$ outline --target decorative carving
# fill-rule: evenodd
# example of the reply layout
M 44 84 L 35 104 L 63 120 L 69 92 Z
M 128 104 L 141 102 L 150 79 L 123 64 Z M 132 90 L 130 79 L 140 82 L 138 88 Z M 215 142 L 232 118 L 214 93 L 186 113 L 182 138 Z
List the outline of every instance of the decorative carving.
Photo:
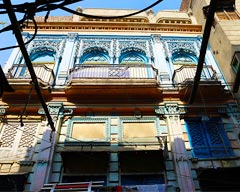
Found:
M 85 50 L 89 49 L 87 48 L 95 47 L 102 48 L 102 49 L 107 51 L 109 53 L 111 49 L 111 40 L 109 39 L 102 39 L 93 38 L 89 39 L 83 39 L 82 53 L 86 52 Z
M 121 52 L 125 52 L 129 50 L 129 49 L 133 50 L 131 49 L 136 49 L 136 51 L 140 51 L 146 54 L 148 52 L 147 45 L 147 41 L 139 40 L 135 40 L 135 38 L 133 42 L 133 39 L 127 39 L 123 40 L 119 40 L 119 44 L 118 46 L 120 51 L 121 49 Z
M 239 125 L 240 123 L 240 112 L 239 114 L 240 111 L 239 106 L 236 104 L 229 104 L 229 106 L 227 108 L 227 112 L 233 116 L 231 117 L 235 117 L 234 118 Z
M 47 49 L 49 47 L 53 47 L 57 50 L 61 49 L 60 48 L 61 41 L 59 41 L 46 39 L 44 40 L 35 40 L 33 44 L 32 43 L 32 48 L 37 48 Z M 35 49 L 32 51 L 37 50 Z
M 22 147 L 26 147 L 30 148 L 33 147 L 35 138 L 34 135 L 35 137 L 37 130 L 38 126 L 37 122 L 36 124 L 28 123 L 30 124 L 24 124 L 24 130 L 21 137 L 20 142 L 18 147 L 20 148 Z
M 185 39 L 176 39 L 172 38 L 170 39 L 162 39 L 163 45 L 166 52 L 171 54 L 180 50 L 184 50 L 186 52 L 190 52 L 197 56 L 198 54 L 198 45 L 197 40 Z
M 78 37 L 78 33 L 68 33 L 68 37 L 69 41 L 73 41 Z
M 59 56 L 61 56 L 63 53 L 65 46 L 66 42 L 66 38 L 63 39 L 63 37 L 52 37 L 50 38 L 46 36 L 42 37 L 36 37 L 34 41 L 32 42 L 31 43 L 30 52 L 31 54 L 39 51 L 47 51 L 54 52 Z
M 155 113 L 161 115 L 181 115 L 186 113 L 186 109 L 183 107 L 179 107 L 178 104 L 165 104 L 165 106 L 160 106 L 155 108 Z
M 64 107 L 62 103 L 51 103 L 48 105 L 48 109 L 50 114 L 54 120 L 57 120 L 59 114 L 60 115 L 71 115 L 73 113 L 73 109 L 64 109 Z M 44 108 L 41 108 L 38 110 L 38 114 L 45 115 L 45 113 L 43 109 Z
M 1 139 L 1 147 L 6 147 L 10 148 L 13 147 L 17 133 L 17 129 L 19 125 L 20 124 L 10 124 L 6 126 L 5 126 Z
M 4 115 L 6 112 L 6 108 L 0 107 L 0 115 Z
M 112 55 L 115 59 L 113 60 L 117 59 L 116 58 L 119 54 L 118 45 L 118 41 L 115 39 L 113 39 L 112 42 Z M 116 61 L 112 62 L 114 63 Z

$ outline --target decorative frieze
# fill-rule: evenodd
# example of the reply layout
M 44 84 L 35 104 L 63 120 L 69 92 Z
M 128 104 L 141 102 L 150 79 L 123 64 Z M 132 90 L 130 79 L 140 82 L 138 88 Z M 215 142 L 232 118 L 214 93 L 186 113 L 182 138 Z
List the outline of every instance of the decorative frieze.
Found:
M 196 56 L 198 56 L 199 51 L 198 50 L 198 44 L 196 40 L 187 39 L 175 38 L 177 39 L 172 38 L 170 39 L 162 38 L 162 40 L 164 47 L 166 53 L 171 54 L 172 54 L 181 50 L 185 51 L 183 52 L 188 52 L 194 54 Z
M 111 41 L 110 39 L 94 38 L 91 38 L 87 39 L 83 39 L 83 44 L 82 49 L 84 54 L 85 53 L 87 52 L 88 48 L 94 48 L 92 47 L 101 48 L 104 50 L 107 50 L 108 54 L 110 52 L 111 46 Z
M 6 108 L 0 107 L 0 115 L 4 115 L 6 112 Z
M 163 106 L 159 106 L 155 108 L 155 113 L 159 115 L 182 115 L 186 113 L 186 109 L 183 107 L 181 107 L 177 104 L 171 103 L 173 104 L 166 104 Z

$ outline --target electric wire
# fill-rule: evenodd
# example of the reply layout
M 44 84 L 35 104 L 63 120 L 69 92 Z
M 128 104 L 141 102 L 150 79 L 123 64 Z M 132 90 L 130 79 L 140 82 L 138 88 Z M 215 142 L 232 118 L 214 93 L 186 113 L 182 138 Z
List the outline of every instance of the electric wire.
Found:
M 145 11 L 155 6 L 164 0 L 158 0 L 149 6 L 139 11 L 134 12 L 129 14 L 116 16 L 103 16 L 91 15 L 82 13 L 75 11 L 73 11 L 73 10 L 66 7 L 61 7 L 59 8 L 65 11 L 76 15 L 83 16 L 88 18 L 103 19 L 111 19 L 120 18 L 129 17 L 135 15 L 136 15 Z
M 24 42 L 24 45 L 26 45 L 33 41 L 35 38 L 37 34 L 37 24 L 35 20 L 36 19 L 32 19 L 34 26 L 34 32 L 32 36 L 28 41 Z M 7 50 L 8 49 L 19 48 L 19 45 L 13 45 L 15 46 L 11 46 L 0 48 L 0 51 Z M 1 32 L 3 30 L 0 30 L 0 34 Z

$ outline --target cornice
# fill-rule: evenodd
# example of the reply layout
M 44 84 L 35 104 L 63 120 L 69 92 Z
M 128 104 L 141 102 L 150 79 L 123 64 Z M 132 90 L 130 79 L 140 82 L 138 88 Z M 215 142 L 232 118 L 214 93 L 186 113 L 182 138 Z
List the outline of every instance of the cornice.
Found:
M 48 23 L 42 22 L 38 22 L 38 31 L 45 31 L 49 33 L 57 31 L 57 32 L 61 31 L 62 32 L 75 32 L 79 31 L 84 32 L 90 31 L 91 32 L 143 32 L 150 33 L 164 32 L 193 33 L 202 33 L 202 27 L 201 25 L 189 24 L 179 24 L 173 23 L 175 24 L 169 23 L 170 24 L 162 23 L 140 23 L 128 22 L 130 23 L 125 22 L 121 23 L 117 22 L 46 22 Z M 27 27 L 23 29 L 26 32 L 30 32 L 34 30 L 34 25 L 31 24 L 33 23 L 29 23 Z

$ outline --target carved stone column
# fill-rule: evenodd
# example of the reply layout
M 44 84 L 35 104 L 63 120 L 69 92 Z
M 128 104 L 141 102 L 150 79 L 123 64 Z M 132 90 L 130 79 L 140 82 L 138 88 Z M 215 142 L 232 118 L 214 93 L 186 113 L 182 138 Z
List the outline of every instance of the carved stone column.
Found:
M 51 171 L 52 161 L 56 144 L 57 140 L 56 141 L 56 136 L 60 129 L 62 121 L 62 118 L 64 114 L 64 110 L 63 105 L 62 103 L 49 103 L 48 108 L 49 112 L 52 117 L 55 126 L 56 132 L 51 132 L 53 131 L 49 127 L 45 126 L 45 130 L 43 132 L 41 143 L 39 147 L 40 151 L 37 159 L 36 160 L 36 165 L 33 178 L 34 183 L 32 184 L 31 189 L 33 191 L 40 191 L 44 184 L 49 182 L 48 181 L 50 176 Z M 44 114 L 44 112 L 42 108 L 37 112 L 40 114 Z
M 165 104 L 165 106 L 156 108 L 155 111 L 157 114 L 162 115 L 166 118 L 168 128 L 169 132 L 169 136 L 171 147 L 171 151 L 175 168 L 176 176 L 179 187 L 182 191 L 194 191 L 194 186 L 193 179 L 191 175 L 191 171 L 187 154 L 183 137 L 183 133 L 180 119 L 180 115 L 181 115 L 185 114 L 185 110 L 183 107 L 179 107 L 178 104 Z

